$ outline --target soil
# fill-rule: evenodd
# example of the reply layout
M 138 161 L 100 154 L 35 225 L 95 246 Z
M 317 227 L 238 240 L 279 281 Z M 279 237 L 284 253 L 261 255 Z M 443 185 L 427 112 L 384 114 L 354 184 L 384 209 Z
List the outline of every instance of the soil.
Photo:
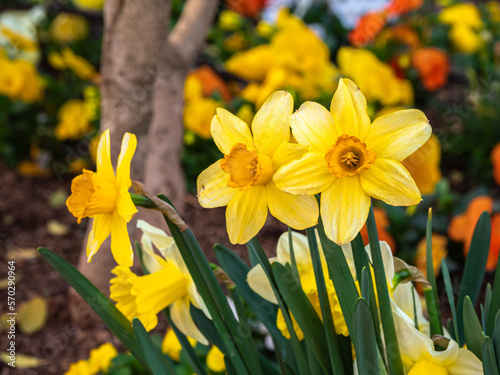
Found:
M 75 218 L 68 212 L 64 203 L 64 196 L 70 195 L 71 175 L 64 176 L 60 181 L 56 178 L 47 179 L 21 176 L 15 171 L 0 162 L 0 194 L 3 198 L 0 202 L 0 280 L 7 278 L 7 261 L 12 259 L 12 252 L 17 255 L 20 249 L 35 249 L 41 245 L 54 251 L 74 265 L 78 262 L 79 252 L 86 228 L 85 224 L 78 225 Z M 33 334 L 22 334 L 17 326 L 15 340 L 16 354 L 34 356 L 43 360 L 43 366 L 30 370 L 13 369 L 0 361 L 0 375 L 21 374 L 36 374 L 59 375 L 64 373 L 72 362 L 88 358 L 90 350 L 106 342 L 112 342 L 119 351 L 125 350 L 96 316 L 88 316 L 92 323 L 81 327 L 72 320 L 68 308 L 68 285 L 57 272 L 39 256 L 29 259 L 22 259 L 18 256 L 15 263 L 16 269 L 16 310 L 24 302 L 35 296 L 42 296 L 48 302 L 49 308 L 48 320 L 41 330 Z M 248 262 L 248 258 L 245 246 L 233 246 L 229 243 L 225 229 L 224 208 L 207 210 L 200 207 L 194 195 L 186 195 L 186 208 L 183 216 L 205 250 L 210 261 L 215 262 L 212 249 L 214 243 L 220 243 L 230 248 Z M 258 236 L 267 254 L 273 254 L 278 236 L 286 230 L 285 226 L 270 216 L 264 228 Z M 49 221 L 54 220 L 67 227 L 67 234 L 54 236 L 54 231 L 49 230 Z M 3 288 L 0 292 L 0 315 L 7 313 L 7 289 Z M 0 352 L 5 352 L 9 346 L 7 332 L 4 328 L 0 333 Z M 160 333 L 165 331 L 165 322 L 161 321 L 156 330 Z M 61 196 L 57 205 L 53 203 L 55 191 Z

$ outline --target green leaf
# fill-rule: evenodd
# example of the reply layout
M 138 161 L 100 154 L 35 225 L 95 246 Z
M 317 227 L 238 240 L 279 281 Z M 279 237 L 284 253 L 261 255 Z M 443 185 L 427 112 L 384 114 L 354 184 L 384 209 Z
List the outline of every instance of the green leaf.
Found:
M 496 315 L 492 339 L 494 345 L 497 361 L 500 367 L 500 310 Z
M 281 293 L 293 316 L 304 334 L 305 339 L 311 347 L 317 359 L 324 371 L 329 372 L 331 371 L 329 363 L 327 360 L 328 356 L 327 345 L 322 322 L 302 289 L 301 285 L 297 282 L 290 271 L 282 265 L 278 263 L 274 263 L 271 268 L 274 277 Z
M 487 259 L 489 252 L 491 233 L 491 225 L 489 213 L 485 211 L 481 215 L 476 225 L 467 257 L 462 278 L 459 297 L 457 303 L 457 313 L 459 337 L 459 343 L 462 345 L 464 341 L 464 331 L 463 310 L 465 297 L 469 296 L 473 306 L 476 304 L 484 277 Z M 496 296 L 494 294 L 491 309 L 493 307 Z M 500 293 L 499 289 L 497 293 Z
M 354 321 L 354 334 L 353 332 L 358 373 L 368 375 L 376 375 L 380 374 L 378 358 L 378 348 L 371 311 L 368 303 L 365 299 L 359 298 L 355 304 Z
M 58 255 L 46 248 L 39 248 L 40 254 L 77 292 L 85 301 L 99 316 L 111 331 L 135 357 L 139 359 L 144 365 L 146 362 L 142 350 L 135 338 L 134 332 L 130 323 L 127 319 L 103 293 L 96 287 L 74 267 Z
M 500 375 L 498 367 L 494 349 L 492 341 L 490 337 L 485 337 L 482 344 L 482 349 L 483 367 L 485 375 Z
M 155 208 L 156 206 L 153 201 L 146 197 L 138 194 L 133 193 L 129 193 L 131 197 L 134 204 L 138 207 L 151 208 Z
M 454 336 L 455 340 L 458 340 L 458 324 L 456 311 L 454 299 L 453 288 L 450 277 L 446 262 L 443 258 L 441 262 L 442 266 L 442 273 L 444 281 L 447 296 L 452 316 L 454 332 Z
M 370 264 L 367 252 L 366 253 L 365 247 L 363 243 L 363 240 L 359 232 L 355 239 L 351 243 L 351 244 L 356 271 L 358 281 L 362 279 L 362 271 L 365 266 L 370 271 Z
M 378 236 L 373 209 L 371 204 L 367 222 L 367 228 L 369 239 L 375 277 L 377 294 L 379 301 L 379 307 L 385 343 L 385 347 L 393 348 L 387 352 L 388 367 L 390 375 L 402 375 L 404 374 L 396 332 L 395 325 L 392 314 L 391 299 L 389 294 L 385 272 Z
M 486 335 L 490 336 L 492 335 L 495 324 L 496 315 L 500 309 L 500 262 L 497 262 L 497 264 L 493 286 L 491 299 L 489 307 L 487 314 Z
M 173 375 L 176 375 L 175 366 L 172 362 L 171 364 L 171 359 L 162 355 L 156 347 L 155 347 L 151 338 L 138 318 L 133 318 L 133 329 L 140 345 L 143 351 L 147 366 L 154 375 L 162 375 L 166 373 Z
M 463 321 L 468 323 L 464 325 L 464 330 L 465 340 L 468 349 L 473 353 L 480 359 L 482 358 L 482 349 L 481 349 L 484 336 L 481 327 L 481 325 L 475 311 L 470 299 L 467 295 L 464 301 L 463 314 Z

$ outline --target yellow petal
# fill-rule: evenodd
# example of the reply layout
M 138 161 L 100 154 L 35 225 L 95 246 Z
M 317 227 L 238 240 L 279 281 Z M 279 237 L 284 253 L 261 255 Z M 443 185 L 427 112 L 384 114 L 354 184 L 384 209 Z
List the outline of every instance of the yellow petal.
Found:
M 373 122 L 366 140 L 367 148 L 375 153 L 378 158 L 387 158 L 401 161 L 407 157 L 423 145 L 429 138 L 431 134 L 431 128 L 426 117 L 423 112 L 415 109 L 408 109 L 395 112 L 384 115 L 377 118 Z
M 480 360 L 469 350 L 464 348 L 460 348 L 459 353 L 457 359 L 454 364 L 448 367 L 449 374 L 456 375 L 480 375 L 484 374 L 482 364 Z
M 304 195 L 302 196 L 290 194 L 277 188 L 272 181 L 266 184 L 267 199 L 270 213 L 279 220 L 292 228 L 302 230 L 313 226 L 317 224 L 319 213 L 319 208 L 315 197 Z
M 273 176 L 273 181 L 278 188 L 292 194 L 307 194 L 311 195 L 319 193 L 325 190 L 334 182 L 336 178 L 328 169 L 324 154 L 315 152 L 309 152 L 300 159 L 292 162 L 280 168 Z
M 98 146 L 97 153 L 97 158 L 96 162 L 97 166 L 97 172 L 101 175 L 103 179 L 110 181 L 115 181 L 115 176 L 112 165 L 111 161 L 110 150 L 110 133 L 109 129 L 106 129 L 101 136 Z
M 212 346 L 212 347 L 207 354 L 206 360 L 207 366 L 211 371 L 218 373 L 223 373 L 226 368 L 224 359 L 224 355 L 220 350 L 220 349 L 215 346 Z
M 340 79 L 338 87 L 332 100 L 330 110 L 333 116 L 336 130 L 339 136 L 345 134 L 356 137 L 363 141 L 369 132 L 370 126 L 370 120 L 367 113 L 367 105 L 365 97 L 357 85 L 349 79 Z
M 340 245 L 352 241 L 359 232 L 365 223 L 368 215 L 370 204 L 370 197 L 366 194 L 361 186 L 358 176 L 338 178 L 321 196 L 321 216 L 324 223 L 325 231 L 327 235 L 331 240 Z
M 127 225 L 126 221 L 121 218 L 117 213 L 114 213 L 112 218 L 111 225 L 111 250 L 114 258 L 117 263 L 124 266 L 131 267 L 133 263 L 133 253 L 129 236 L 127 229 Z
M 116 183 L 118 188 L 127 188 L 127 189 L 131 186 L 130 169 L 130 164 L 136 148 L 137 142 L 136 136 L 132 134 L 127 132 L 123 137 L 122 142 L 121 149 L 118 160 L 117 166 L 117 170 Z
M 117 213 L 122 217 L 125 222 L 129 222 L 138 211 L 132 200 L 127 188 L 120 189 L 117 197 L 116 206 Z
M 368 195 L 394 206 L 406 206 L 418 204 L 421 200 L 421 195 L 414 181 L 408 171 L 404 168 L 402 164 L 394 160 L 377 158 L 376 162 L 370 166 L 368 170 L 363 171 L 360 175 L 360 179 L 363 189 Z
M 137 220 L 137 228 L 141 229 L 143 233 L 143 238 L 146 237 L 152 241 L 152 242 L 163 255 L 162 250 L 167 249 L 174 241 L 173 237 L 167 235 L 165 231 L 152 225 L 147 222 L 143 220 Z
M 270 282 L 261 265 L 259 264 L 254 267 L 248 272 L 246 281 L 252 290 L 260 296 L 271 303 L 278 304 L 277 300 Z M 285 234 L 288 235 L 288 233 Z
M 304 156 L 308 152 L 310 148 L 309 146 L 295 143 L 282 143 L 278 148 L 275 153 L 272 159 L 273 167 L 275 171 L 279 169 L 282 166 L 292 161 L 297 160 Z
M 171 305 L 170 310 L 172 320 L 177 327 L 181 332 L 187 336 L 192 338 L 204 345 L 208 345 L 208 340 L 204 336 L 199 330 L 195 324 L 192 318 L 190 311 L 190 305 L 189 298 L 185 297 L 178 300 Z
M 238 192 L 235 196 L 229 203 L 226 210 L 226 222 L 229 239 L 232 244 L 244 244 L 254 237 L 263 226 L 266 220 L 268 212 L 266 190 L 265 185 L 257 185 L 248 190 Z
M 333 118 L 330 112 L 320 104 L 313 102 L 306 102 L 290 117 L 290 125 L 292 129 L 292 133 L 299 144 L 311 145 L 312 151 L 319 151 L 325 154 L 334 143 L 337 137 L 337 133 L 334 125 Z
M 278 91 L 270 95 L 256 114 L 252 122 L 252 129 L 255 145 L 259 153 L 262 153 L 272 158 L 281 143 L 288 142 L 290 137 L 289 120 L 293 110 L 293 97 L 288 93 L 284 91 Z
M 248 125 L 243 121 L 223 108 L 218 108 L 217 113 L 212 120 L 211 127 L 211 132 L 213 139 L 220 151 L 224 154 L 228 154 L 235 143 L 243 143 L 250 149 L 255 149 L 253 139 Z
M 299 232 L 292 231 L 292 237 L 293 247 L 296 263 L 299 269 L 312 269 L 312 261 L 307 237 Z M 279 262 L 283 264 L 291 263 L 290 246 L 288 232 L 284 232 L 279 238 L 277 246 L 277 257 Z M 318 241 L 318 246 L 321 247 L 321 245 Z
M 205 208 L 211 208 L 224 206 L 228 204 L 238 191 L 238 189 L 232 188 L 227 185 L 229 174 L 223 171 L 220 166 L 221 160 L 218 160 L 206 169 L 198 176 L 197 183 L 198 200 L 201 206 Z
M 113 218 L 113 214 L 102 214 L 94 216 L 92 229 L 88 236 L 87 247 L 87 254 L 88 262 L 90 262 L 95 254 L 98 250 L 104 241 L 107 239 L 111 232 L 111 223 Z

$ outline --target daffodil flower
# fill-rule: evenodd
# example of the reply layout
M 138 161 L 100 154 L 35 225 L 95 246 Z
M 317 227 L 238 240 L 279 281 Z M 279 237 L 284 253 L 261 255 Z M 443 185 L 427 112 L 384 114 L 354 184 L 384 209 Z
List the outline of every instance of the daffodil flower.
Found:
M 97 173 L 83 169 L 83 174 L 73 178 L 71 189 L 72 193 L 66 203 L 69 211 L 81 222 L 82 218 L 93 217 L 93 225 L 87 241 L 87 256 L 89 262 L 106 239 L 111 235 L 111 250 L 114 258 L 119 265 L 131 267 L 133 263 L 133 253 L 127 229 L 127 224 L 137 211 L 128 191 L 131 186 L 130 171 L 130 163 L 136 147 L 137 141 L 135 135 L 126 132 L 122 141 L 121 150 L 118 160 L 116 176 L 113 170 L 110 154 L 110 137 L 108 128 L 102 135 L 99 142 L 97 154 Z
M 204 345 L 208 344 L 207 340 L 194 323 L 190 313 L 190 304 L 200 309 L 210 318 L 210 315 L 204 303 L 173 239 L 162 230 L 153 226 L 142 220 L 138 220 L 137 226 L 143 231 L 141 241 L 145 266 L 149 274 L 142 276 L 135 275 L 128 267 L 117 266 L 112 272 L 117 276 L 111 280 L 110 298 L 115 301 L 118 309 L 131 321 L 136 316 L 149 332 L 156 326 L 158 321 L 157 316 L 160 311 L 169 307 L 172 320 L 181 332 Z M 162 256 L 155 254 L 153 244 L 157 247 Z
M 200 174 L 197 181 L 198 199 L 202 207 L 209 208 L 226 206 L 226 221 L 229 238 L 232 243 L 244 244 L 254 237 L 263 226 L 269 210 L 272 215 L 289 226 L 298 229 L 303 229 L 316 225 L 319 212 L 317 203 L 312 196 L 294 196 L 276 188 L 272 180 L 275 171 L 287 162 L 301 157 L 307 150 L 307 146 L 287 143 L 290 139 L 289 120 L 293 110 L 293 98 L 289 93 L 278 91 L 271 95 L 256 114 L 252 123 L 252 133 L 245 122 L 220 107 L 212 120 L 211 129 L 212 136 L 219 149 L 225 156 L 213 164 Z
M 421 111 L 412 109 L 399 111 L 379 117 L 371 124 L 367 112 L 366 99 L 357 86 L 349 79 L 341 79 L 337 90 L 332 100 L 330 112 L 317 103 L 306 102 L 291 116 L 290 123 L 293 134 L 298 143 L 311 146 L 311 150 L 300 159 L 293 161 L 282 167 L 274 174 L 273 180 L 277 187 L 292 194 L 321 194 L 321 214 L 327 236 L 338 244 L 345 244 L 351 241 L 361 229 L 367 218 L 372 197 L 382 200 L 390 205 L 401 206 L 415 205 L 421 201 L 421 195 L 415 183 L 401 162 L 427 141 L 431 133 L 431 129 L 427 119 Z
M 415 328 L 412 320 L 404 313 L 399 309 L 393 309 L 393 313 L 403 365 L 408 375 L 475 375 L 483 374 L 482 362 L 471 352 L 464 348 L 459 348 L 459 345 L 454 340 L 450 340 L 447 348 L 443 351 L 435 351 L 433 341 L 426 335 Z

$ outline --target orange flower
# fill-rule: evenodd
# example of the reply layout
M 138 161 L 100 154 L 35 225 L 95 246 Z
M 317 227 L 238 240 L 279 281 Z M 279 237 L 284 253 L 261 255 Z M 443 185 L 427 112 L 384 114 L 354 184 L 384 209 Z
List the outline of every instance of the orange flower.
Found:
M 447 250 L 446 248 L 448 241 L 446 236 L 436 234 L 432 234 L 432 259 L 434 271 L 436 276 L 438 276 L 440 272 L 441 266 L 441 260 L 447 256 Z M 426 243 L 426 238 L 422 238 L 419 242 L 417 246 L 417 253 L 414 262 L 415 266 L 427 277 L 426 266 L 426 252 L 427 248 Z
M 378 232 L 379 240 L 387 242 L 393 253 L 395 253 L 396 248 L 395 241 L 391 234 L 386 229 L 391 225 L 387 217 L 385 210 L 381 208 L 374 208 L 374 212 L 375 220 Z M 366 224 L 365 224 L 360 231 L 364 244 L 367 245 L 369 242 Z
M 360 18 L 355 28 L 350 32 L 348 37 L 350 43 L 354 46 L 358 47 L 362 47 L 366 45 L 370 42 L 374 40 L 375 38 L 385 26 L 387 21 L 387 15 L 385 11 L 380 12 L 371 12 L 364 15 Z
M 390 42 L 396 42 L 408 46 L 412 50 L 417 49 L 420 45 L 420 40 L 418 34 L 410 27 L 406 25 L 396 25 L 386 29 L 377 37 L 376 44 L 384 46 Z
M 417 70 L 422 80 L 425 89 L 429 91 L 434 91 L 444 86 L 447 82 L 447 78 L 450 67 L 450 63 L 446 53 L 441 49 L 434 47 L 420 48 L 415 52 L 412 58 L 412 64 Z
M 195 76 L 202 84 L 202 91 L 204 97 L 208 97 L 215 91 L 219 92 L 223 100 L 227 102 L 231 101 L 231 96 L 229 91 L 224 81 L 209 66 L 204 65 L 195 69 L 190 72 L 189 76 Z
M 500 184 L 500 143 L 497 143 L 493 149 L 491 155 L 491 159 L 493 166 L 493 177 L 495 181 L 499 186 Z
M 226 0 L 227 7 L 232 10 L 236 12 L 245 16 L 251 17 L 255 17 L 266 4 L 266 0 Z
M 464 254 L 467 256 L 476 224 L 482 212 L 486 211 L 491 214 L 493 209 L 493 201 L 490 197 L 484 196 L 478 196 L 470 202 L 465 212 L 453 218 L 448 228 L 448 234 L 451 239 L 458 242 L 464 241 Z M 490 271 L 494 270 L 498 260 L 500 244 L 500 213 L 492 217 L 491 221 L 492 231 L 491 229 L 492 236 L 491 237 L 489 254 L 486 269 Z
M 423 0 L 392 0 L 392 1 L 387 8 L 388 11 L 393 15 L 399 15 L 408 13 L 413 11 L 416 10 L 422 6 L 423 2 Z

